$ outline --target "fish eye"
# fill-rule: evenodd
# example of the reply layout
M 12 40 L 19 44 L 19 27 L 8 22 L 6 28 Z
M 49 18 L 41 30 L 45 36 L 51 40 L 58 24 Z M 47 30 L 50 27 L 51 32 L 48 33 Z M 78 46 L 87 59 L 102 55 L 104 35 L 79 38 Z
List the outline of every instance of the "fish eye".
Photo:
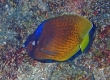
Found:
M 24 44 L 22 46 L 23 48 L 26 47 Z
M 31 42 L 34 47 L 35 45 L 35 41 L 34 41 L 32 42 Z

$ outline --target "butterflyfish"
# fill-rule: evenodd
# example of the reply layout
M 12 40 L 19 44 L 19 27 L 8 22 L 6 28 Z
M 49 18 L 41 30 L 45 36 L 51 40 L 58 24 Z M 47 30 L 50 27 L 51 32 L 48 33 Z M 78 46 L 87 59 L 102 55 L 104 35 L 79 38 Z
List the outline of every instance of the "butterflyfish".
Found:
M 79 53 L 79 52 L 84 53 L 89 48 L 91 43 L 92 43 L 93 37 L 92 37 L 94 33 L 95 29 L 95 25 L 92 23 L 87 19 L 81 16 L 75 15 L 62 15 L 64 16 L 59 16 L 54 18 L 48 19 L 42 22 L 32 34 L 28 36 L 27 40 L 24 43 L 23 47 L 25 47 L 28 54 L 31 58 L 41 61 L 44 60 L 64 61 L 71 59 L 73 57 Z

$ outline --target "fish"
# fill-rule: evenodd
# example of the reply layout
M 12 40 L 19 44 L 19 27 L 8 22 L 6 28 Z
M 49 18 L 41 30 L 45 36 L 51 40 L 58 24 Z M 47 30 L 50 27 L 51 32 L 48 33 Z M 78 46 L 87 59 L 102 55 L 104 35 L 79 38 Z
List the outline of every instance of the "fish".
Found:
M 48 19 L 42 22 L 33 33 L 29 35 L 23 45 L 23 46 L 26 50 L 29 56 L 33 59 L 44 62 L 47 60 L 50 60 L 47 62 L 58 61 L 65 61 L 72 60 L 78 56 L 79 55 L 86 52 L 90 47 L 92 45 L 95 29 L 96 28 L 95 24 L 90 21 L 87 19 L 81 16 L 77 15 L 64 15 L 60 16 Z

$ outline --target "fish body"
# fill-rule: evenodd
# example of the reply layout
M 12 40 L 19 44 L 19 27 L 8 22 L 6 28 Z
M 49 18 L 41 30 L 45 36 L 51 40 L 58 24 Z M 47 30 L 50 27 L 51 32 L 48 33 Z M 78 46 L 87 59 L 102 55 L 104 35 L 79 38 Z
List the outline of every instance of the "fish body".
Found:
M 24 46 L 26 49 L 29 56 L 34 59 L 39 60 L 50 60 L 61 61 L 65 61 L 69 59 L 71 59 L 72 56 L 77 55 L 77 53 L 81 52 L 81 53 L 85 52 L 90 43 L 92 42 L 90 38 L 92 38 L 92 36 L 95 30 L 94 25 L 87 19 L 83 17 L 76 15 L 65 15 L 61 16 L 53 18 L 46 20 L 40 24 L 36 30 L 28 37 L 24 44 Z

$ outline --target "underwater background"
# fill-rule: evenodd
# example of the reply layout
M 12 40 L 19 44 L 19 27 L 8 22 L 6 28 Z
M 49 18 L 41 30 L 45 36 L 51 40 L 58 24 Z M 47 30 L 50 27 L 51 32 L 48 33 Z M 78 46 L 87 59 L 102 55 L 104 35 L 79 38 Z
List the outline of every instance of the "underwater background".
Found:
M 110 80 L 110 1 L 108 0 L 0 0 L 0 80 Z M 93 40 L 93 44 L 87 52 L 82 54 L 76 58 L 71 62 L 61 62 L 45 63 L 41 63 L 38 61 L 33 60 L 33 59 L 28 56 L 26 50 L 25 50 L 21 48 L 26 39 L 37 27 L 43 21 L 47 19 L 63 15 L 65 14 L 76 14 L 82 16 L 83 16 L 88 19 L 96 25 L 96 30 L 94 34 L 95 35 L 95 39 Z

